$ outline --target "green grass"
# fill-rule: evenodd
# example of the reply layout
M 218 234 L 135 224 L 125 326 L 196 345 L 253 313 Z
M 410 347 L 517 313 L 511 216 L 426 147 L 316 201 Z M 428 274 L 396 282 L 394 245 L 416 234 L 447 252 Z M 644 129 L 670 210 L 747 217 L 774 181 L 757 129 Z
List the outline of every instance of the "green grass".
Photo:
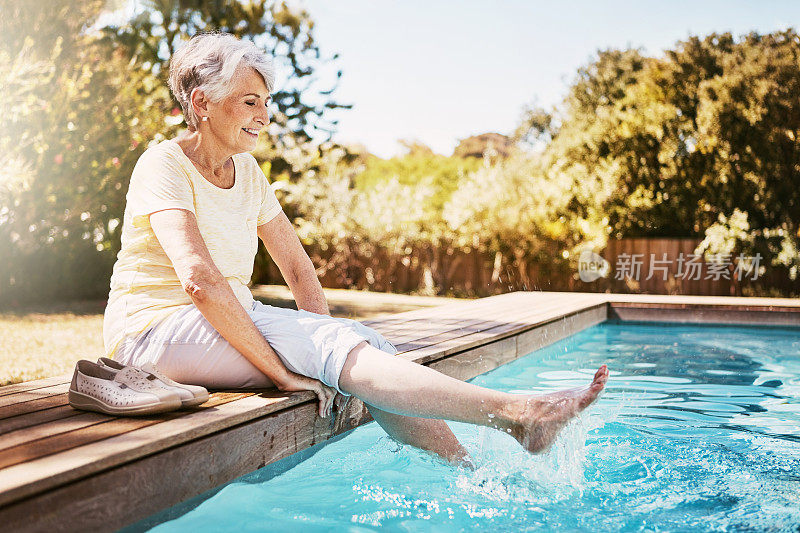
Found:
M 103 355 L 102 326 L 103 302 L 79 302 L 68 304 L 59 304 L 49 309 L 41 308 L 18 309 L 11 312 L 0 313 L 0 337 L 3 341 L 0 350 L 0 385 L 8 384 L 64 374 L 73 370 L 76 361 L 80 359 L 95 359 Z

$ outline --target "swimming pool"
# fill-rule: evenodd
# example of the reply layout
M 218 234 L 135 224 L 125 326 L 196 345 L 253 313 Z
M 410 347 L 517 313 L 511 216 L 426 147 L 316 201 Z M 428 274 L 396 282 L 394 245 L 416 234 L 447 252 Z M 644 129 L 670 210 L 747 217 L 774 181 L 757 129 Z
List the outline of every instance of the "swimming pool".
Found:
M 430 531 L 477 530 L 745 530 L 800 531 L 800 329 L 735 326 L 702 326 L 603 323 L 471 380 L 481 385 L 511 392 L 545 392 L 585 384 L 602 361 L 608 363 L 613 374 L 603 398 L 584 415 L 566 428 L 549 454 L 528 456 L 511 437 L 491 430 L 457 423 L 450 424 L 473 456 L 478 469 L 474 472 L 448 466 L 422 452 L 396 444 L 374 423 L 358 428 L 342 438 L 270 465 L 135 525 L 131 529 L 159 523 L 153 531 L 204 531 L 371 530 L 381 526 L 393 530 Z

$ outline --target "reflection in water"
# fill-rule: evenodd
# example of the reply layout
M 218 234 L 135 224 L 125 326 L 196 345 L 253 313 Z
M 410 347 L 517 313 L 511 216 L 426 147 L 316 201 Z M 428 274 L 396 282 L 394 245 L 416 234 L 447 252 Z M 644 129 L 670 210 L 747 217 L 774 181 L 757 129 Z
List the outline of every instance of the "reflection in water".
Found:
M 461 424 L 451 426 L 476 460 L 476 471 L 454 469 L 419 451 L 393 442 L 373 423 L 358 429 L 296 464 L 291 459 L 249 474 L 222 488 L 190 512 L 176 508 L 155 531 L 258 531 L 307 530 L 363 530 L 379 528 L 408 531 L 500 530 L 609 531 L 800 531 L 800 329 L 601 324 L 472 380 L 481 385 L 513 392 L 550 391 L 587 384 L 599 364 L 607 362 L 613 374 L 600 402 L 567 427 L 549 454 L 530 457 L 508 434 Z

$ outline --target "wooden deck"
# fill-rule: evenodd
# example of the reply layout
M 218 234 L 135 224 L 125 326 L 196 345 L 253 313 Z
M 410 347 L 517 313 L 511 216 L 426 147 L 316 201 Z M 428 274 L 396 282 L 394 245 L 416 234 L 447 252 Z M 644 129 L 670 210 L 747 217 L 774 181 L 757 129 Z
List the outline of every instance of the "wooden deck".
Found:
M 113 531 L 355 427 L 370 420 L 361 402 L 352 399 L 334 421 L 317 417 L 312 393 L 281 394 L 272 390 L 214 392 L 208 402 L 198 407 L 155 416 L 133 418 L 115 417 L 75 410 L 67 404 L 69 375 L 0 387 L 0 521 L 8 531 L 71 530 Z M 518 292 L 504 295 L 412 311 L 363 322 L 380 331 L 402 351 L 399 355 L 461 379 L 471 378 L 607 319 L 734 323 L 800 326 L 800 301 L 783 299 Z

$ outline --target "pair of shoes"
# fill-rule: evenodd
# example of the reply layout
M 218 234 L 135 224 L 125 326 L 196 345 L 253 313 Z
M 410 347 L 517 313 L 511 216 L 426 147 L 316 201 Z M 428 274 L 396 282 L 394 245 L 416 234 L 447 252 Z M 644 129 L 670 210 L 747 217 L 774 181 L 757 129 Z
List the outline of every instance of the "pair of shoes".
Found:
M 106 358 L 101 358 L 99 364 L 86 360 L 81 360 L 77 362 L 68 393 L 69 404 L 78 409 L 94 411 L 112 415 L 143 415 L 167 412 L 185 406 L 198 405 L 208 399 L 208 392 L 202 387 L 180 384 L 171 380 L 162 374 L 156 375 L 139 368 L 124 365 Z
M 174 410 L 182 406 L 180 397 L 176 392 L 163 389 L 148 379 L 140 370 L 130 367 L 115 372 L 105 367 L 87 360 L 79 360 L 76 365 L 68 394 L 69 403 L 73 408 L 99 412 L 111 415 L 144 415 L 160 413 Z
M 98 364 L 106 367 L 113 372 L 117 372 L 129 367 L 142 370 L 144 373 L 148 374 L 147 379 L 151 380 L 158 386 L 164 389 L 176 392 L 181 397 L 181 407 L 189 407 L 199 405 L 203 403 L 209 399 L 209 395 L 208 390 L 201 386 L 179 383 L 173 380 L 159 371 L 154 364 L 149 362 L 137 367 L 135 366 L 125 365 L 107 357 L 100 357 L 97 362 Z

